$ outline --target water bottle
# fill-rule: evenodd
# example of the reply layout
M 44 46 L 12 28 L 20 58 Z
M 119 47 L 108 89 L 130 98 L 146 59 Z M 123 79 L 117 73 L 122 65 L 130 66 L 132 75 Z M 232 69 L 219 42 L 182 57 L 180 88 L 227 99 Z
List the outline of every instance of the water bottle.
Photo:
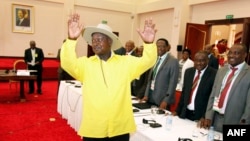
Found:
M 168 114 L 166 118 L 166 128 L 165 126 L 166 130 L 170 131 L 168 130 L 171 130 L 172 126 L 172 123 L 173 119 L 171 118 L 173 118 L 171 114 Z
M 212 126 L 210 126 L 207 137 L 207 141 L 214 141 L 214 127 Z

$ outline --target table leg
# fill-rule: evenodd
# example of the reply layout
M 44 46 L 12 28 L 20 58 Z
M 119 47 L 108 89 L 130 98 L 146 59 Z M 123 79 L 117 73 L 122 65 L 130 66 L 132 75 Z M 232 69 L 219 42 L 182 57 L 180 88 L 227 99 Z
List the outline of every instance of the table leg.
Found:
M 26 101 L 24 91 L 24 80 L 20 80 L 20 98 L 21 100 L 19 101 L 24 102 Z

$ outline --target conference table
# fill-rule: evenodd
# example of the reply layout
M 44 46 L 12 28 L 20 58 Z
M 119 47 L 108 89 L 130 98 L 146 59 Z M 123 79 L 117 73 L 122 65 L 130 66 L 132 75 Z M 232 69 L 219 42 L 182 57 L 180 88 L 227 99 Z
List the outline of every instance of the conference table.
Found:
M 71 80 L 73 81 L 60 81 L 60 84 L 58 93 L 57 110 L 62 116 L 62 118 L 67 119 L 68 124 L 77 132 L 80 127 L 80 126 L 82 115 L 82 91 L 80 82 Z
M 12 80 L 19 81 L 20 83 L 20 92 L 19 90 L 20 97 L 20 101 L 22 102 L 26 101 L 25 95 L 24 92 L 24 82 L 30 80 L 36 80 L 37 78 L 37 76 L 35 75 L 17 75 L 16 73 L 12 72 L 6 72 L 5 70 L 1 70 L 0 73 L 0 80 Z
M 131 133 L 130 137 L 130 141 L 178 141 L 179 137 L 181 139 L 188 138 L 194 141 L 206 141 L 207 137 L 208 130 L 204 129 L 197 128 L 197 123 L 186 119 L 181 119 L 177 116 L 173 116 L 172 128 L 169 130 L 166 129 L 166 114 L 161 114 L 151 115 L 151 109 L 139 109 L 139 112 L 134 112 L 134 118 L 136 123 L 137 129 L 135 133 Z M 82 114 L 82 91 L 80 82 L 73 80 L 75 81 L 61 81 L 58 94 L 58 101 L 57 110 L 72 128 L 77 132 L 80 126 Z M 162 127 L 154 128 L 150 127 L 149 124 L 143 124 L 143 118 L 149 121 L 154 120 L 158 123 L 162 125 Z M 222 140 L 222 133 L 215 132 L 214 138 L 218 140 Z M 139 101 L 131 99 L 134 104 Z M 134 109 L 138 108 L 133 107 Z M 164 111 L 167 113 L 168 111 Z

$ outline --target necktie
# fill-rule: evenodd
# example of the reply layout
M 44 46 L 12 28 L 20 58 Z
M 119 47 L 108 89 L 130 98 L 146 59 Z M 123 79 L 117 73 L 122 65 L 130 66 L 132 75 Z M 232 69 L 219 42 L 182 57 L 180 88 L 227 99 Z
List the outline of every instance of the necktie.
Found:
M 235 71 L 239 68 L 231 68 L 232 71 L 229 75 L 226 81 L 225 87 L 224 88 L 221 93 L 218 105 L 219 108 L 222 108 L 224 101 L 225 98 L 228 90 L 232 81 Z
M 153 69 L 153 77 L 152 78 L 154 79 L 156 75 L 157 71 L 157 69 L 159 66 L 161 58 L 159 57 L 155 66 Z
M 190 104 L 192 100 L 193 93 L 196 87 L 197 87 L 198 79 L 199 81 L 201 71 L 198 71 L 198 73 L 195 78 L 192 85 L 192 89 L 190 94 L 189 103 Z

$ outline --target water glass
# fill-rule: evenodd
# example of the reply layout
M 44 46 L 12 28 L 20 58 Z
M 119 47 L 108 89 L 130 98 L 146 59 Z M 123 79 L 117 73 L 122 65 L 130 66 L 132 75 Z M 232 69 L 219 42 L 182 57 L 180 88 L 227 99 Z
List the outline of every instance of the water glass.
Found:
M 151 108 L 151 112 L 153 120 L 155 120 L 155 117 L 157 113 L 158 107 L 154 105 L 152 105 Z

